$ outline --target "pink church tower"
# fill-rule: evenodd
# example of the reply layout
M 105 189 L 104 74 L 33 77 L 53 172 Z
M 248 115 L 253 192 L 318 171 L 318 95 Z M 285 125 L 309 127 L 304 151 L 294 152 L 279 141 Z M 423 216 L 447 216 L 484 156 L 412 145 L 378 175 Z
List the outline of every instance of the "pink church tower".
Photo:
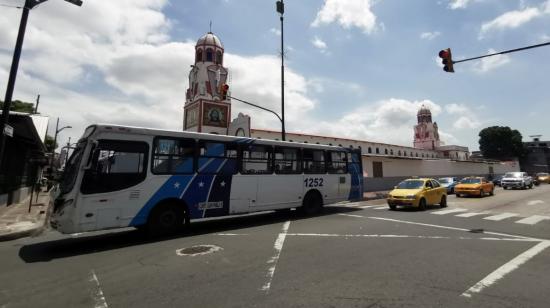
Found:
M 431 111 L 423 105 L 418 112 L 417 115 L 418 124 L 414 128 L 415 132 L 414 139 L 414 147 L 421 149 L 434 150 L 440 146 L 441 144 L 439 136 L 437 123 L 435 122 L 432 123 L 432 118 Z
M 195 48 L 195 62 L 189 74 L 189 87 L 186 93 L 186 101 L 184 107 L 183 129 L 187 131 L 201 132 L 226 135 L 230 124 L 231 108 L 230 99 L 222 96 L 221 87 L 227 83 L 228 71 L 223 65 L 224 48 L 219 38 L 210 31 L 197 41 Z

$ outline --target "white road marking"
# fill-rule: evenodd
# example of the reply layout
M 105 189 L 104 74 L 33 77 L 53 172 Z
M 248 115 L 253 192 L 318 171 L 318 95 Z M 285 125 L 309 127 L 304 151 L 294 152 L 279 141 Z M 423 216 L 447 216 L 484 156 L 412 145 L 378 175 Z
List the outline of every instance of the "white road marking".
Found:
M 431 214 L 442 215 L 448 214 L 461 212 L 468 211 L 467 209 L 455 208 L 456 209 L 439 210 L 440 211 L 431 212 Z
M 520 266 L 545 249 L 550 246 L 550 241 L 542 241 L 536 245 L 517 256 L 513 259 L 507 263 L 503 265 L 470 288 L 460 295 L 466 297 L 471 297 L 473 293 L 479 293 L 485 288 L 490 286 Z
M 287 236 L 325 237 L 334 237 L 357 238 L 407 238 L 430 239 L 447 239 L 470 240 L 477 240 L 500 241 L 527 241 L 523 239 L 507 238 L 485 237 L 480 238 L 464 237 L 435 236 L 409 235 L 382 234 L 335 234 L 313 233 L 287 233 Z
M 283 246 L 289 228 L 290 222 L 289 220 L 283 224 L 282 231 L 278 236 L 274 244 L 275 255 L 266 262 L 271 265 L 268 269 L 267 275 L 266 275 L 268 279 L 266 283 L 262 286 L 261 290 L 264 291 L 269 292 L 271 284 L 275 271 Z
M 96 290 L 93 291 L 95 291 L 92 295 L 93 298 L 95 302 L 94 308 L 108 308 L 108 306 L 105 297 L 101 288 L 100 285 L 99 281 L 94 271 L 95 270 L 91 270 L 91 277 L 89 281 L 94 282 L 95 282 L 96 286 Z
M 365 218 L 378 220 L 389 221 L 408 224 L 418 225 L 430 227 L 446 229 L 467 232 L 471 231 L 469 229 L 453 227 L 438 225 L 423 223 L 408 221 L 401 220 L 388 218 L 378 217 L 366 216 L 346 214 L 339 214 L 337 215 L 345 216 L 361 218 Z M 487 234 L 501 236 L 515 238 L 525 241 L 536 241 L 538 242 L 546 240 L 535 238 L 509 234 L 489 231 L 485 231 L 482 233 Z
M 516 223 L 524 224 L 533 225 L 541 221 L 546 220 L 550 220 L 550 217 L 548 216 L 536 215 L 532 215 L 532 216 L 516 221 Z
M 539 204 L 543 204 L 546 203 L 542 200 L 530 200 L 532 201 L 528 201 L 527 205 L 530 206 Z
M 486 220 L 498 221 L 512 217 L 519 216 L 519 214 L 513 213 L 502 213 L 500 214 L 487 217 L 482 218 Z
M 486 215 L 491 213 L 487 211 L 485 212 L 474 212 L 464 213 L 456 215 L 454 216 L 459 217 L 471 217 L 479 215 Z
M 362 206 L 357 207 L 363 209 L 364 209 L 376 207 L 375 205 L 366 205 Z
M 250 234 L 245 234 L 229 233 L 220 233 L 216 235 L 223 236 L 239 236 L 248 235 Z
M 372 209 L 379 210 L 388 209 L 389 208 L 386 204 L 386 206 L 381 206 L 375 207 Z

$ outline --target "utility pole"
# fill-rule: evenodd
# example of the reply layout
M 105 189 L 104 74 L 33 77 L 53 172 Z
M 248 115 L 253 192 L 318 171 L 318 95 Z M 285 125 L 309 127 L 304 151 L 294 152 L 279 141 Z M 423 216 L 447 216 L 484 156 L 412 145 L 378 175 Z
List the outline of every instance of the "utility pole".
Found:
M 37 114 L 38 112 L 38 108 L 40 101 L 40 94 L 37 95 L 36 103 L 35 107 L 34 114 Z
M 1 167 L 5 150 L 5 137 L 4 130 L 9 120 L 9 114 L 18 68 L 27 23 L 30 10 L 40 4 L 48 0 L 25 0 L 25 3 L 22 9 L 22 13 L 15 47 L 5 96 L 3 109 L 1 118 L 0 119 L 0 165 Z M 64 0 L 78 6 L 82 5 L 82 0 Z
M 281 32 L 281 106 L 282 120 L 281 118 L 282 126 L 282 140 L 284 141 L 286 140 L 285 123 L 284 99 L 284 29 L 283 24 L 284 4 L 283 0 L 281 0 L 276 2 L 276 9 L 279 14 L 280 12 Z

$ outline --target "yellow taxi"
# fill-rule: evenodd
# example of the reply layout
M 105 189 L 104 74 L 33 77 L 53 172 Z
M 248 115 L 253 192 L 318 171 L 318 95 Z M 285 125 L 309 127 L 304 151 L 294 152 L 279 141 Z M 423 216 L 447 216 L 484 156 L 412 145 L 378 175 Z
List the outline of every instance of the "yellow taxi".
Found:
M 538 173 L 537 172 L 536 177 L 540 184 L 541 183 L 549 183 L 550 185 L 550 175 L 547 173 Z
M 467 177 L 462 179 L 455 187 L 455 191 L 456 197 L 467 196 L 472 196 L 470 195 L 482 197 L 487 194 L 494 195 L 494 184 L 482 177 L 477 177 L 473 176 L 471 177 Z
M 387 198 L 387 202 L 391 210 L 395 210 L 397 206 L 415 207 L 421 210 L 425 210 L 428 205 L 433 205 L 438 204 L 442 207 L 447 207 L 447 189 L 439 184 L 440 183 L 434 179 L 428 178 L 411 178 L 413 179 L 408 179 L 401 182 L 390 192 Z

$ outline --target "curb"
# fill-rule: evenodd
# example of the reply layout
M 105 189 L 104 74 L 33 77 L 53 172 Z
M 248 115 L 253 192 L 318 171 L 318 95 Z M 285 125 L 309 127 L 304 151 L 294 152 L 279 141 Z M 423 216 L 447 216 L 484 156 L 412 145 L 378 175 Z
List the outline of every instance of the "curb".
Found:
M 366 197 L 365 197 L 362 199 L 366 201 L 377 200 L 386 199 L 388 194 L 386 193 L 377 193 L 376 196 Z
M 0 234 L 0 242 L 9 241 L 25 237 L 33 236 L 32 237 L 40 235 L 47 227 L 47 222 L 49 219 L 51 208 L 49 201 L 47 207 L 42 220 L 31 228 L 24 230 L 17 231 L 4 234 Z

